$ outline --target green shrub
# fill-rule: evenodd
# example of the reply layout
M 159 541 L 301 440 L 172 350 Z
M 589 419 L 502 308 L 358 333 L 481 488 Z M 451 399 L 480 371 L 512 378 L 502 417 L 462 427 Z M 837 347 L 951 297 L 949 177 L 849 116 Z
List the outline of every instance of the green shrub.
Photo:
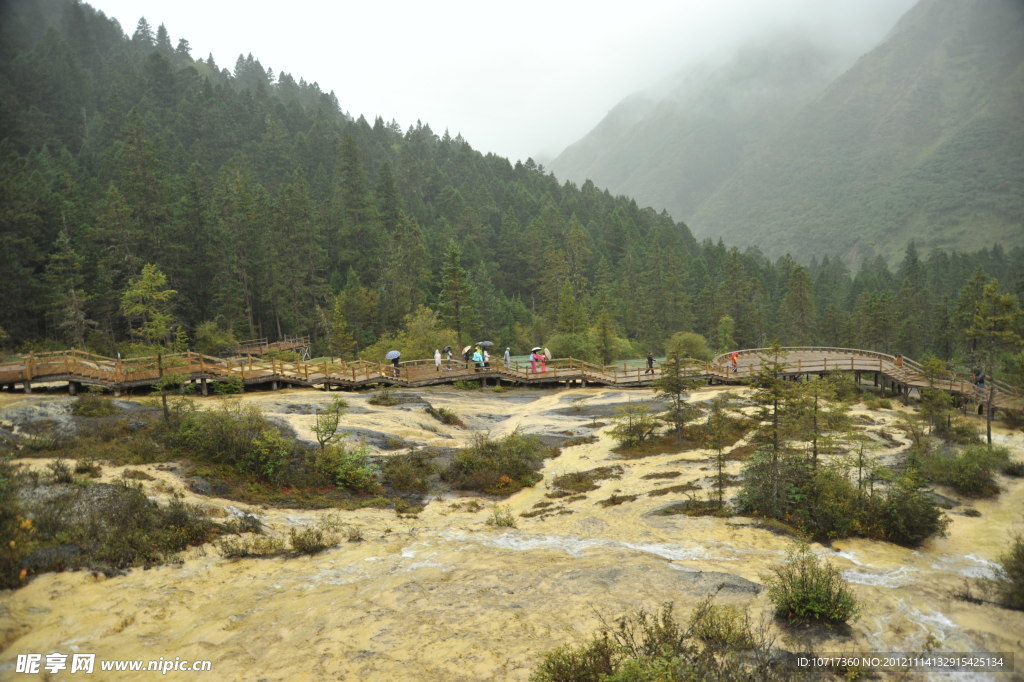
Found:
M 732 605 L 719 605 L 706 600 L 691 613 L 689 628 L 693 635 L 709 646 L 719 649 L 753 649 L 755 644 L 748 611 Z
M 261 432 L 253 439 L 250 449 L 242 455 L 236 465 L 239 470 L 252 474 L 264 480 L 276 482 L 291 458 L 291 447 L 287 440 L 277 431 L 273 429 L 266 429 Z
M 59 458 L 47 464 L 50 471 L 53 482 L 57 484 L 70 484 L 75 482 L 72 470 L 66 460 Z
M 106 417 L 117 413 L 118 409 L 111 400 L 103 396 L 101 392 L 96 392 L 91 390 L 86 393 L 79 395 L 76 399 L 72 407 L 72 414 L 84 417 Z
M 596 682 L 609 679 L 616 670 L 621 655 L 615 645 L 607 636 L 593 638 L 589 643 L 577 647 L 565 645 L 545 654 L 544 658 L 530 677 L 530 682 Z
M 222 555 L 226 558 L 244 558 L 278 556 L 284 552 L 284 543 L 282 539 L 262 536 L 256 536 L 247 538 L 224 538 L 217 543 Z
M 215 395 L 234 395 L 243 393 L 244 389 L 244 384 L 240 376 L 231 374 L 220 380 L 212 383 L 211 385 Z
M 930 449 L 918 451 L 915 457 L 916 463 L 925 478 L 934 483 L 951 487 L 960 494 L 970 497 L 988 497 L 998 494 L 999 490 L 994 474 L 1009 465 L 1009 451 L 1004 447 L 996 446 L 992 447 L 979 443 L 966 446 L 960 452 L 941 449 Z
M 1002 469 L 1002 473 L 1009 476 L 1016 477 L 1024 477 L 1024 461 L 1017 460 L 1008 462 Z
M 708 599 L 696 608 L 686 627 L 676 621 L 671 604 L 665 604 L 657 615 L 642 610 L 618 620 L 614 625 L 605 624 L 600 633 L 581 646 L 564 645 L 546 654 L 530 677 L 531 682 L 630 682 L 700 680 L 756 680 L 769 682 L 796 678 L 798 671 L 772 656 L 770 641 L 752 627 L 745 613 L 730 607 L 713 607 Z
M 653 414 L 642 404 L 630 404 L 625 406 L 617 408 L 617 415 L 614 419 L 615 425 L 609 432 L 622 446 L 629 447 L 639 445 L 654 434 L 657 424 Z
M 1008 608 L 1019 610 L 1024 610 L 1024 536 L 1017 535 L 1006 553 L 999 557 L 994 579 L 990 582 L 997 601 Z
M 486 522 L 489 525 L 499 527 L 516 528 L 516 522 L 511 510 L 510 506 L 495 505 L 490 516 Z
M 775 607 L 776 615 L 791 622 L 811 622 L 844 623 L 856 617 L 858 610 L 857 601 L 838 571 L 830 562 L 819 560 L 811 551 L 808 545 L 802 543 L 788 553 L 786 564 L 772 568 L 772 574 L 764 577 L 768 590 L 768 595 Z
M 596 481 L 621 477 L 623 470 L 619 465 L 610 467 L 601 467 L 581 472 L 572 472 L 556 476 L 551 482 L 552 488 L 569 493 L 582 493 L 597 489 L 599 487 Z
M 883 493 L 869 495 L 857 515 L 860 536 L 884 540 L 908 547 L 917 547 L 933 535 L 943 535 L 950 522 L 934 498 L 919 479 L 911 474 L 901 477 L 888 486 Z
M 169 438 L 173 445 L 184 454 L 200 460 L 223 463 L 264 480 L 275 481 L 280 475 L 292 457 L 292 446 L 264 416 L 256 406 L 230 402 L 225 403 L 213 410 L 197 410 L 188 400 L 177 404 Z
M 425 410 L 426 412 L 439 421 L 447 425 L 451 425 L 461 427 L 465 426 L 464 422 L 459 418 L 457 414 L 446 408 L 435 408 L 429 405 Z
M 471 446 L 457 452 L 451 464 L 442 474 L 442 479 L 449 482 L 457 489 L 482 491 L 497 494 L 510 494 L 522 488 L 532 486 L 543 477 L 536 472 L 541 468 L 545 449 L 537 437 L 515 432 L 499 440 L 493 440 L 478 434 Z
M 390 385 L 383 384 L 378 392 L 367 400 L 367 403 L 378 406 L 393 406 L 399 403 L 398 399 L 394 397 Z
M 30 549 L 36 529 L 31 518 L 25 515 L 18 500 L 17 490 L 20 477 L 7 458 L 0 460 L 0 589 L 16 588 L 22 584 L 25 577 L 22 571 L 27 571 L 26 557 Z
M 396 491 L 405 492 L 426 492 L 429 488 L 428 477 L 435 473 L 436 469 L 424 455 L 413 453 L 405 455 L 397 455 L 386 458 L 381 467 L 384 482 Z
M 806 490 L 811 480 L 812 470 L 805 456 L 785 452 L 774 454 L 768 447 L 762 447 L 749 459 L 741 473 L 741 488 L 737 497 L 737 506 L 741 512 L 773 518 L 791 522 L 793 514 L 799 504 L 806 499 Z
M 353 492 L 375 492 L 379 490 L 377 473 L 369 461 L 368 446 L 360 445 L 353 449 L 341 443 L 325 447 L 314 454 L 312 465 L 315 471 L 332 483 Z
M 102 472 L 102 467 L 94 460 L 90 458 L 84 458 L 77 460 L 73 470 L 77 474 L 83 474 L 88 476 L 91 478 L 98 478 Z
M 168 505 L 161 505 L 149 499 L 141 486 L 123 483 L 68 487 L 45 500 L 26 504 L 26 512 L 33 515 L 36 527 L 33 571 L 61 570 L 87 567 L 123 569 L 135 566 L 148 566 L 165 561 L 186 547 L 204 543 L 212 539 L 220 529 L 200 509 L 175 497 Z
M 298 554 L 309 555 L 318 553 L 337 545 L 338 541 L 337 537 L 324 531 L 323 529 L 311 527 L 299 531 L 292 529 L 289 536 L 291 546 L 293 551 Z

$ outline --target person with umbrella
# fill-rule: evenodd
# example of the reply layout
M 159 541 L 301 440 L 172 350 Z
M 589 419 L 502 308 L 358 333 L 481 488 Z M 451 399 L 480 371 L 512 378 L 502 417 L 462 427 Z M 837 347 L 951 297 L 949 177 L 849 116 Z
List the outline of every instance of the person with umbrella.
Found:
M 531 373 L 536 373 L 537 369 L 538 353 L 542 350 L 541 347 L 535 347 L 531 349 L 530 359 L 531 367 Z
M 477 348 L 481 352 L 482 358 L 482 367 L 489 367 L 489 360 L 490 356 L 489 353 L 488 348 L 494 345 L 492 341 L 481 341 L 476 344 Z
M 399 359 L 401 354 L 399 350 L 390 350 L 385 356 L 386 359 L 391 360 L 393 367 L 393 373 L 395 377 L 399 377 L 400 375 Z
M 452 348 L 450 345 L 446 345 L 442 351 L 445 354 L 448 366 L 447 369 L 450 370 L 453 357 Z

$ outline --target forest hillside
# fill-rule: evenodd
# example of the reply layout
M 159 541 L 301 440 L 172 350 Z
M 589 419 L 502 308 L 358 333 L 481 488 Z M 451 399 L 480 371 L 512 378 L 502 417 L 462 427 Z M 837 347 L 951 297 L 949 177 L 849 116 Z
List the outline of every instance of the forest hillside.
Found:
M 0 40 L 0 249 L 7 257 L 0 285 L 0 343 L 14 350 L 78 347 L 106 354 L 152 352 L 156 347 L 225 353 L 245 338 L 311 335 L 316 353 L 347 358 L 403 343 L 465 343 L 487 338 L 518 353 L 540 343 L 558 356 L 601 362 L 659 351 L 680 331 L 701 334 L 712 350 L 771 343 L 840 345 L 951 358 L 965 352 L 964 330 L 986 281 L 995 277 L 1004 291 L 1019 292 L 1024 259 L 1020 248 L 967 252 L 905 250 L 898 269 L 872 258 L 851 272 L 836 253 L 804 261 L 766 257 L 758 247 L 743 251 L 718 239 L 697 242 L 684 222 L 588 183 L 561 182 L 533 160 L 514 164 L 419 121 L 404 128 L 394 121 L 354 119 L 344 111 L 344 93 L 327 92 L 297 75 L 275 72 L 253 55 L 240 55 L 231 69 L 191 54 L 188 41 L 142 19 L 129 32 L 88 5 L 67 0 L 4 4 Z

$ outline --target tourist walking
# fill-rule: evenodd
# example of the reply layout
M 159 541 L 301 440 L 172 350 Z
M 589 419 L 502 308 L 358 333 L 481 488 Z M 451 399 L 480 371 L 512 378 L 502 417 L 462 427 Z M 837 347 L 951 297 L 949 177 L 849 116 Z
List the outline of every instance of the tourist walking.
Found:
M 442 357 L 440 349 L 435 349 L 434 358 L 434 362 L 436 371 L 439 375 L 441 372 Z
M 646 358 L 647 369 L 645 370 L 644 374 L 654 374 L 654 360 L 653 355 L 650 351 Z

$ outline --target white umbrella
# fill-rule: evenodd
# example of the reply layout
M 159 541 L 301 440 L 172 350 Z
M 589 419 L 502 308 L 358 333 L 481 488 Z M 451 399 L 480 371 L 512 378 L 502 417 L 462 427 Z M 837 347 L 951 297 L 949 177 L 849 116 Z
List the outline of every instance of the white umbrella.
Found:
M 400 357 L 401 353 L 397 350 L 391 350 L 386 353 L 385 359 L 389 360 L 393 360 Z

